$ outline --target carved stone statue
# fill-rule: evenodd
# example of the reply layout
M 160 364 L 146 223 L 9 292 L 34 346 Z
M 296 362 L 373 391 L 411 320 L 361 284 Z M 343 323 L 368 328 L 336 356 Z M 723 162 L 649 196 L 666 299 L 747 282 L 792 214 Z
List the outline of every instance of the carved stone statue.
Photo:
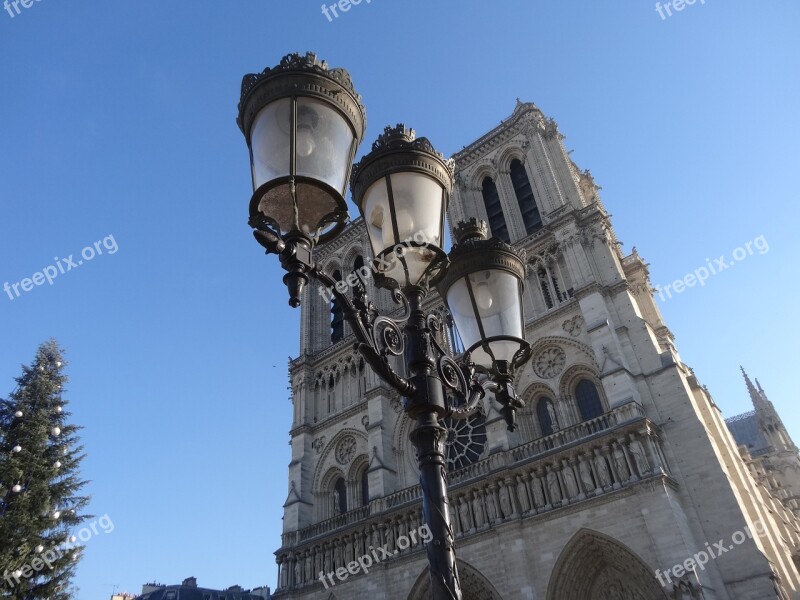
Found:
M 459 511 L 461 528 L 462 532 L 466 533 L 474 530 L 474 527 L 470 517 L 470 510 L 468 500 L 461 496 L 459 499 Z
M 558 431 L 559 427 L 558 420 L 552 403 L 549 399 L 545 401 L 545 405 L 551 425 L 553 432 Z
M 327 543 L 323 543 L 323 569 L 326 573 L 332 571 L 332 555 L 330 545 Z
M 533 494 L 534 504 L 537 509 L 543 507 L 546 503 L 543 492 L 542 485 L 542 480 L 538 475 L 534 475 L 531 479 L 531 487 Z
M 333 568 L 334 570 L 342 566 L 343 566 L 342 559 L 341 544 L 339 540 L 334 541 L 333 558 Z
M 576 479 L 571 466 L 565 465 L 562 470 L 562 474 L 566 489 L 567 497 L 570 499 L 575 498 L 579 493 Z
M 596 473 L 600 481 L 599 482 L 602 487 L 610 486 L 611 482 L 611 479 L 607 463 L 604 457 L 600 454 L 599 450 L 595 450 L 594 464 Z
M 640 441 L 634 438 L 631 441 L 629 445 L 629 450 L 633 458 L 640 476 L 646 475 L 651 470 L 642 445 Z
M 499 517 L 496 500 L 495 499 L 494 488 L 490 487 L 486 492 L 486 506 L 487 518 L 490 523 L 495 523 L 499 521 Z
M 288 587 L 289 563 L 288 557 L 284 556 L 281 563 L 280 574 L 280 587 L 284 588 Z
M 562 496 L 558 479 L 556 472 L 552 470 L 548 470 L 546 478 L 550 502 L 553 506 L 561 502 Z
M 390 521 L 386 526 L 385 531 L 385 545 L 386 549 L 390 552 L 394 552 L 395 548 L 395 529 L 394 522 Z
M 473 494 L 473 502 L 472 500 L 473 513 L 475 520 L 475 524 L 478 529 L 482 528 L 487 524 L 485 516 L 483 501 L 478 492 L 479 491 L 474 491 Z
M 590 459 L 581 458 L 579 461 L 579 474 L 583 488 L 587 495 L 592 493 L 597 487 L 594 480 L 588 460 Z
M 507 518 L 513 514 L 514 514 L 514 510 L 510 494 L 509 488 L 505 485 L 501 483 L 499 494 L 500 504 L 500 508 L 502 512 L 502 517 Z
M 308 582 L 313 580 L 313 560 L 309 550 L 306 550 L 304 554 L 304 568 L 305 572 L 304 581 Z
M 624 453 L 619 445 L 615 444 L 612 456 L 617 474 L 621 481 L 627 481 L 630 477 L 630 473 Z
M 302 559 L 299 555 L 295 557 L 294 566 L 294 584 L 298 585 L 303 583 Z
M 516 488 L 517 490 L 517 496 L 520 506 L 521 511 L 525 513 L 529 512 L 531 508 L 528 489 L 522 476 L 517 474 L 516 478 L 517 484 Z
M 374 548 L 378 548 L 382 545 L 380 528 L 375 524 L 372 525 L 371 540 L 371 544 Z
M 321 550 L 319 546 L 314 547 L 314 573 L 318 573 L 323 570 L 323 559 Z

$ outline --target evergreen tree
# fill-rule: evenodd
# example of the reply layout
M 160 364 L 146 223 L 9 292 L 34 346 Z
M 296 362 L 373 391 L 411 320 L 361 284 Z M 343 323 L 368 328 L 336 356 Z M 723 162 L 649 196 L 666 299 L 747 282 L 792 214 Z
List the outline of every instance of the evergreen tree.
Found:
M 40 346 L 31 365 L 22 367 L 22 375 L 16 379 L 17 387 L 7 400 L 0 399 L 0 598 L 12 600 L 32 600 L 36 599 L 65 600 L 72 597 L 70 586 L 82 550 L 70 532 L 74 527 L 90 517 L 81 513 L 90 499 L 79 494 L 86 482 L 80 479 L 79 466 L 84 456 L 77 434 L 80 428 L 68 422 L 69 416 L 62 395 L 67 378 L 63 373 L 64 361 L 58 344 L 51 340 Z

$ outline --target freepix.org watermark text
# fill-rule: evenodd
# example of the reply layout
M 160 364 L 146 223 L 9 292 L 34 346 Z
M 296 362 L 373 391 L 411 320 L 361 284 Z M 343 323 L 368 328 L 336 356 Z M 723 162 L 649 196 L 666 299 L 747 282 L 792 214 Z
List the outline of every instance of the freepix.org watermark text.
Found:
M 4 282 L 3 290 L 12 301 L 23 293 L 31 291 L 36 286 L 40 286 L 47 282 L 50 286 L 58 276 L 66 273 L 103 254 L 105 249 L 107 254 L 112 255 L 117 252 L 118 246 L 113 235 L 109 235 L 101 240 L 96 241 L 93 245 L 86 246 L 80 253 L 81 258 L 76 259 L 72 253 L 65 258 L 54 257 L 55 264 L 47 266 L 40 271 L 15 283 Z
M 39 2 L 41 0 L 3 0 L 3 7 L 8 13 L 11 18 L 13 18 L 21 13 L 20 6 L 24 9 L 32 8 L 31 7 L 35 2 Z
M 6 570 L 3 574 L 4 583 L 13 588 L 19 585 L 22 579 L 29 579 L 45 569 L 50 570 L 57 561 L 62 558 L 67 551 L 81 547 L 75 545 L 80 542 L 86 543 L 93 537 L 98 536 L 101 530 L 104 534 L 112 533 L 115 527 L 113 522 L 107 513 L 96 520 L 67 537 L 62 544 L 46 549 L 40 545 L 36 550 L 36 555 L 24 564 L 10 572 Z
M 345 567 L 339 567 L 334 571 L 327 573 L 320 571 L 318 580 L 322 582 L 326 590 L 335 585 L 334 576 L 340 581 L 344 581 L 351 575 L 356 575 L 360 572 L 367 574 L 372 567 L 379 564 L 383 560 L 389 558 L 410 547 L 417 545 L 420 539 L 423 543 L 429 543 L 434 539 L 427 523 L 415 530 L 410 531 L 408 536 L 399 536 L 396 541 L 397 547 L 393 553 L 387 548 L 387 544 L 377 548 L 369 547 L 370 552 L 351 562 Z M 419 532 L 419 540 L 416 536 Z
M 672 584 L 671 576 L 679 579 L 699 567 L 701 571 L 705 571 L 708 561 L 718 558 L 723 554 L 729 552 L 749 539 L 753 539 L 753 533 L 748 526 L 742 531 L 735 531 L 731 537 L 732 544 L 725 546 L 725 540 L 721 539 L 713 544 L 705 543 L 705 550 L 700 550 L 682 562 L 667 569 L 662 574 L 661 569 L 656 569 L 655 575 L 662 587 Z M 753 527 L 756 536 L 760 537 L 767 534 L 767 529 L 761 521 L 753 521 Z
M 756 252 L 761 255 L 769 251 L 769 245 L 764 235 L 761 235 L 733 250 L 731 260 L 723 254 L 712 260 L 706 257 L 706 265 L 698 267 L 692 273 L 687 273 L 684 277 L 664 286 L 655 286 L 655 290 L 658 294 L 662 302 L 672 298 L 673 294 L 679 294 L 696 285 L 704 286 L 709 278 L 731 268 Z
M 360 281 L 365 282 L 367 278 L 371 277 L 372 273 L 379 273 L 391 269 L 394 265 L 396 260 L 402 258 L 407 248 L 414 247 L 414 243 L 419 244 L 425 244 L 432 243 L 424 231 L 418 231 L 414 235 L 407 238 L 393 247 L 391 251 L 380 257 L 374 259 L 371 264 L 363 266 L 356 270 L 351 272 L 347 277 L 336 283 L 336 290 L 341 293 L 347 292 L 349 288 L 354 287 Z M 331 288 L 320 287 L 317 292 L 328 302 L 332 301 L 334 294 Z

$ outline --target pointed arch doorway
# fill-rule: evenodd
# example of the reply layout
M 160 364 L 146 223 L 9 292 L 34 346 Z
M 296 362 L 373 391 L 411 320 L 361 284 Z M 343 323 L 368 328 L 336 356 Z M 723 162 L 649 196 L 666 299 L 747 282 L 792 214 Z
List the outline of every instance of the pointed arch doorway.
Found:
M 457 560 L 458 571 L 462 589 L 463 600 L 503 600 L 492 584 L 476 569 L 462 560 Z M 429 600 L 431 596 L 429 571 L 427 566 L 416 581 L 410 592 L 407 600 Z
M 585 529 L 575 534 L 562 551 L 557 561 L 551 577 L 546 598 L 550 600 L 655 600 L 667 600 L 668 596 L 656 580 L 654 573 L 636 554 L 619 542 L 601 533 Z

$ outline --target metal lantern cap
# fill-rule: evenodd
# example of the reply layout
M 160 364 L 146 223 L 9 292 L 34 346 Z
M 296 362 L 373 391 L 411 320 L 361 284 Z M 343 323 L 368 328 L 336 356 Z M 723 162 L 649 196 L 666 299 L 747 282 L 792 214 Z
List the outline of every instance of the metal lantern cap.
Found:
M 447 159 L 440 153 L 436 151 L 430 141 L 426 137 L 416 138 L 415 131 L 401 123 L 393 127 L 387 126 L 372 145 L 371 151 L 353 166 L 351 176 L 351 191 L 354 201 L 358 203 L 370 185 L 387 174 L 412 171 L 429 175 L 438 181 L 449 195 L 452 190 L 455 165 L 453 159 Z
M 266 68 L 260 73 L 253 73 L 243 76 L 237 123 L 240 129 L 249 140 L 251 127 L 259 111 L 269 103 L 280 98 L 296 96 L 316 97 L 334 105 L 348 118 L 358 139 L 363 139 L 366 129 L 366 110 L 347 70 L 340 68 L 329 69 L 326 61 L 319 59 L 315 53 L 307 52 L 304 56 L 298 53 L 291 53 L 284 56 L 276 67 Z
M 250 150 L 254 192 L 250 202 L 251 225 L 260 231 L 271 230 L 279 236 L 291 233 L 319 242 L 334 238 L 349 219 L 345 197 L 352 161 L 366 130 L 365 109 L 347 71 L 343 69 L 331 69 L 312 52 L 302 56 L 298 53 L 286 55 L 277 66 L 243 78 L 237 123 L 244 134 Z M 256 234 L 257 240 L 271 252 L 270 244 Z
M 511 273 L 521 281 L 525 279 L 525 267 L 524 258 L 508 244 L 496 238 L 487 239 L 488 229 L 486 222 L 475 218 L 460 222 L 454 229 L 457 241 L 449 254 L 450 264 L 445 274 L 437 286 L 443 298 L 448 288 L 456 281 L 473 272 L 492 269 L 504 270 Z

